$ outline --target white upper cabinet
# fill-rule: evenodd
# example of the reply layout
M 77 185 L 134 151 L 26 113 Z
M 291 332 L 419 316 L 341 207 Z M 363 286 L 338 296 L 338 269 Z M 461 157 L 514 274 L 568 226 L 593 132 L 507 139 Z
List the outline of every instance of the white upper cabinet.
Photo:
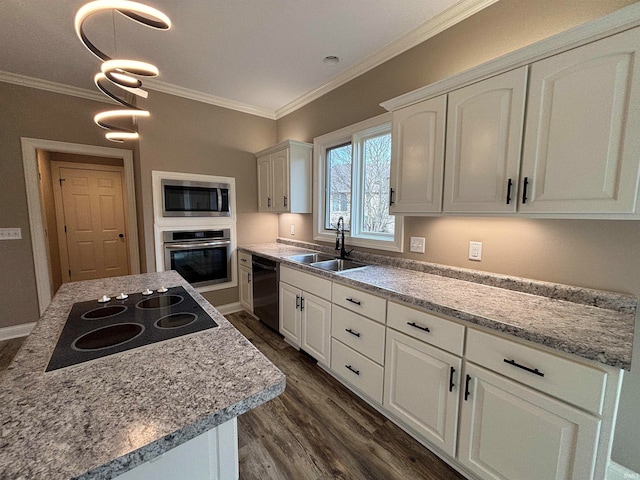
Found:
M 522 166 L 522 178 L 527 181 L 526 199 L 521 197 L 520 211 L 531 213 L 635 213 L 637 206 L 638 180 L 640 157 L 640 66 L 640 29 L 637 28 L 531 64 L 528 108 Z
M 447 120 L 445 173 L 443 212 L 516 212 L 516 186 L 518 182 L 527 80 L 527 67 L 522 67 L 449 93 Z
M 312 145 L 302 142 L 286 141 L 257 153 L 258 201 L 258 211 L 280 213 L 311 213 L 311 198 L 312 194 L 311 179 L 311 159 Z
M 415 214 L 440 212 L 442 208 L 442 192 L 446 107 L 446 95 L 442 95 L 393 112 L 393 118 L 390 214 Z

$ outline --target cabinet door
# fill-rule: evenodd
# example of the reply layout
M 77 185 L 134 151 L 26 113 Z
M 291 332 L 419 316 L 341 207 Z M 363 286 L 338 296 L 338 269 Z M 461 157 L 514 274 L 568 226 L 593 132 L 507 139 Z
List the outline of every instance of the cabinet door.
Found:
M 320 363 L 328 367 L 330 363 L 331 321 L 331 303 L 327 301 L 303 291 L 303 296 L 301 302 L 302 317 L 301 322 L 301 348 L 312 356 Z
M 636 207 L 640 153 L 640 62 L 637 57 L 640 49 L 640 29 L 631 30 L 535 63 L 531 67 L 528 114 L 523 155 L 522 176 L 528 180 L 527 198 L 520 207 L 521 212 L 579 213 L 633 213 Z
M 423 437 L 451 455 L 455 455 L 457 419 L 461 372 L 461 358 L 455 356 L 393 330 L 387 328 L 386 358 L 384 392 L 384 407 Z
M 405 108 L 393 113 L 393 134 L 391 176 L 391 196 L 390 214 L 440 212 L 442 208 L 442 190 L 444 159 L 444 145 L 446 106 L 446 94 Z
M 598 418 L 552 398 L 467 362 L 464 371 L 469 377 L 467 398 L 461 402 L 461 408 L 458 457 L 461 463 L 485 479 L 516 480 L 585 480 L 593 478 L 593 473 L 600 422 Z
M 258 210 L 261 212 L 271 211 L 272 207 L 272 195 L 271 191 L 272 187 L 272 178 L 270 156 L 268 155 L 263 157 L 258 157 L 257 162 L 258 190 Z
M 273 199 L 272 197 L 273 206 L 272 211 L 277 212 L 288 212 L 290 207 L 289 174 L 289 149 L 285 149 L 271 154 L 272 174 L 272 187 Z
M 516 189 L 518 182 L 524 114 L 527 73 L 527 67 L 522 67 L 449 93 L 448 106 L 443 212 L 516 212 Z
M 289 342 L 297 348 L 300 346 L 301 318 L 299 307 L 300 306 L 301 290 L 280 281 L 279 296 L 279 331 Z
M 239 279 L 240 301 L 244 308 L 253 314 L 253 311 L 252 273 L 249 268 L 241 267 L 239 269 Z

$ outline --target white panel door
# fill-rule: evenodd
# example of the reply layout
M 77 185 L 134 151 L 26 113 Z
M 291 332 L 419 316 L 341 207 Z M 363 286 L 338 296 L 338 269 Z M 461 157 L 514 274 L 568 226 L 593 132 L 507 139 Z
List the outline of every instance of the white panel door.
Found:
M 467 391 L 463 388 L 459 432 L 459 446 L 458 459 L 465 466 L 485 479 L 500 480 L 588 480 L 593 478 L 593 474 L 600 423 L 598 418 L 553 398 L 467 362 L 465 368 Z
M 257 161 L 258 191 L 258 210 L 261 212 L 272 211 L 272 195 L 271 191 L 272 187 L 272 178 L 270 156 L 259 157 Z
M 319 363 L 329 367 L 330 363 L 331 323 L 331 303 L 316 296 L 303 292 L 301 303 L 302 316 L 301 321 L 301 348 L 315 358 Z
M 516 190 L 518 182 L 527 77 L 527 67 L 522 67 L 449 93 L 448 107 L 443 212 L 516 212 Z
M 301 321 L 300 306 L 301 292 L 300 290 L 280 281 L 279 296 L 279 331 L 290 343 L 297 347 L 300 347 Z
M 446 115 L 446 94 L 393 112 L 393 137 L 392 152 L 390 214 L 407 213 L 423 213 L 440 212 L 442 208 L 442 189 L 444 162 L 445 123 Z
M 455 456 L 458 406 L 461 372 L 461 358 L 438 349 L 391 329 L 387 329 L 386 358 L 384 390 L 384 406 L 394 415 L 400 419 L 427 440 L 433 443 L 452 456 Z
M 520 211 L 540 213 L 633 213 L 636 208 L 640 159 L 640 38 L 640 29 L 631 30 L 535 63 L 531 67 L 528 113 L 523 155 L 522 178 L 528 182 L 526 199 L 522 198 Z
M 272 202 L 272 211 L 277 212 L 288 212 L 290 208 L 289 175 L 289 149 L 285 149 L 271 154 L 272 174 L 272 191 L 273 195 Z

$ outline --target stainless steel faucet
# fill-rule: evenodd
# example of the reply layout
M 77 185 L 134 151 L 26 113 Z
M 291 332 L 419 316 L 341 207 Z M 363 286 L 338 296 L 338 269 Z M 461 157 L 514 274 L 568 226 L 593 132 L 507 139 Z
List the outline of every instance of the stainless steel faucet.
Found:
M 335 250 L 340 250 L 340 259 L 345 259 L 349 255 L 350 251 L 348 253 L 345 249 L 344 221 L 343 216 L 340 216 L 337 223 L 336 234 L 336 243 Z

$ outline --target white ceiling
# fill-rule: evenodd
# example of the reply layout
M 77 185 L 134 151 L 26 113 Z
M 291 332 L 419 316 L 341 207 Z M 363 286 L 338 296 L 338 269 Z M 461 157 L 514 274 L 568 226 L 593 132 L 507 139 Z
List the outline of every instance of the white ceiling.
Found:
M 171 18 L 173 25 L 167 32 L 149 29 L 119 14 L 101 13 L 93 16 L 86 22 L 86 32 L 93 43 L 112 58 L 127 57 L 154 63 L 160 70 L 158 80 L 143 82 L 150 88 L 272 118 L 278 118 L 498 0 L 142 0 L 145 4 L 158 8 Z M 80 0 L 0 0 L 0 80 L 29 83 L 22 76 L 69 86 L 97 92 L 91 80 L 99 68 L 99 60 L 84 47 L 74 33 L 73 22 L 76 11 L 87 2 Z M 341 61 L 333 66 L 322 61 L 327 54 L 339 56 Z

